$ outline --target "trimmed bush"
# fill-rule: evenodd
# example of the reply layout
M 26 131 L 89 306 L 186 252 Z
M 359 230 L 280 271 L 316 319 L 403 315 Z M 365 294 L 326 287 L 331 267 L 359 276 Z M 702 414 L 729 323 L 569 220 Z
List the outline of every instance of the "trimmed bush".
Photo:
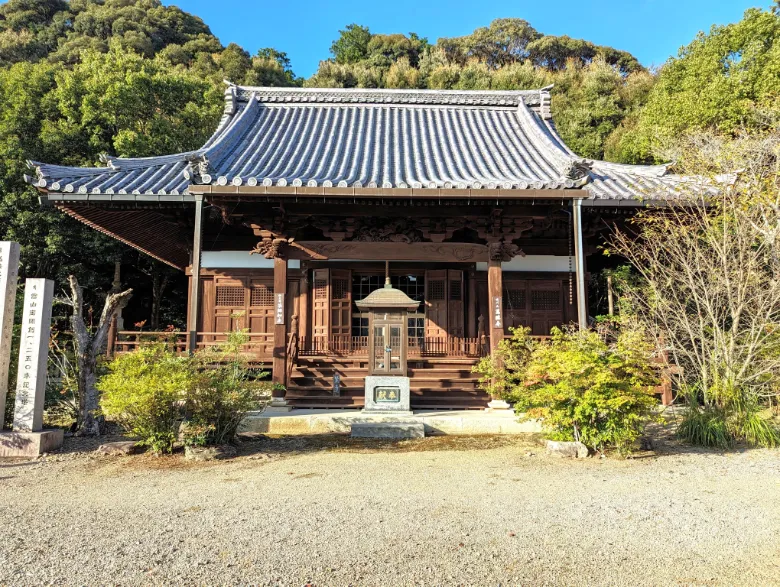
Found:
M 500 392 L 502 398 L 514 403 L 515 409 L 523 420 L 540 419 L 549 438 L 557 440 L 577 440 L 599 452 L 612 447 L 622 454 L 627 453 L 642 433 L 645 425 L 652 417 L 652 409 L 657 403 L 653 395 L 658 377 L 651 363 L 652 347 L 638 329 L 623 327 L 609 343 L 610 338 L 591 331 L 552 329 L 550 340 L 532 340 L 525 329 L 515 329 L 511 340 L 502 342 L 496 355 L 477 366 L 476 371 L 483 373 L 483 387 L 487 376 L 491 378 L 491 393 Z
M 232 441 L 236 434 L 240 423 L 248 412 L 257 409 L 271 393 L 271 382 L 262 380 L 269 373 L 250 367 L 241 349 L 250 339 L 245 331 L 230 332 L 225 343 L 197 353 L 196 360 L 198 371 L 193 387 L 188 393 L 186 402 L 187 424 L 183 431 L 185 444 L 196 446 L 212 444 L 222 444 Z
M 101 411 L 107 417 L 115 420 L 140 439 L 140 443 L 151 448 L 156 453 L 171 453 L 176 437 L 177 426 L 181 418 L 181 407 L 194 383 L 195 375 L 192 360 L 188 357 L 177 356 L 163 341 L 144 346 L 131 353 L 118 355 L 108 366 L 108 373 L 99 380 L 97 387 L 101 394 Z

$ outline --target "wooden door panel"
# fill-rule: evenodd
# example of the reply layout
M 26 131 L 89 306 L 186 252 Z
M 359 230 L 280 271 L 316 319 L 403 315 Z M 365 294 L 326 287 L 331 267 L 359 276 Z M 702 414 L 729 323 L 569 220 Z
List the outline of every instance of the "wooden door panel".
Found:
M 351 270 L 333 269 L 330 274 L 331 314 L 330 328 L 332 336 L 337 337 L 351 337 L 351 332 L 352 282 Z
M 329 327 L 331 314 L 330 301 L 330 273 L 328 269 L 313 269 L 312 288 L 312 336 L 315 341 L 327 341 L 329 334 Z
M 245 328 L 247 323 L 247 293 L 244 280 L 242 279 L 217 277 L 215 281 L 215 332 L 220 334 Z
M 564 294 L 561 281 L 557 280 L 534 280 L 529 283 L 529 299 L 530 303 L 529 316 L 533 326 L 533 335 L 549 335 L 551 328 L 564 322 Z
M 504 286 L 502 294 L 504 314 L 504 323 L 505 329 L 508 333 L 510 327 L 517 328 L 529 325 L 528 311 L 529 307 L 528 300 L 528 280 L 508 279 L 504 281 Z
M 248 294 L 249 298 L 248 311 L 248 326 L 252 334 L 267 334 L 271 335 L 274 331 L 274 290 L 273 277 L 269 276 L 262 278 L 250 278 L 249 283 Z
M 448 311 L 447 315 L 448 321 L 448 331 L 450 336 L 460 338 L 464 337 L 464 320 L 465 316 L 463 271 L 458 270 L 448 270 Z
M 448 329 L 448 313 L 447 309 L 448 287 L 448 276 L 446 270 L 430 270 L 425 272 L 426 332 L 426 338 L 446 338 Z

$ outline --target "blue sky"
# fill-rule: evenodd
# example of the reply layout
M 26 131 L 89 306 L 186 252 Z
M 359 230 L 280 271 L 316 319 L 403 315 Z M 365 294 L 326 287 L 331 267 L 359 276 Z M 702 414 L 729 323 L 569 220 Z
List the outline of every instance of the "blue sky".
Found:
M 261 47 L 272 47 L 288 53 L 295 73 L 308 77 L 316 70 L 319 61 L 329 57 L 328 48 L 340 29 L 352 22 L 367 26 L 375 33 L 415 32 L 433 42 L 439 37 L 464 35 L 500 16 L 525 18 L 540 32 L 581 38 L 631 52 L 645 65 L 660 65 L 682 46 L 690 42 L 699 31 L 708 30 L 712 24 L 724 24 L 740 20 L 743 13 L 749 7 L 769 8 L 770 0 L 495 0 L 488 1 L 460 0 L 345 0 L 326 2 L 313 0 L 162 0 L 167 6 L 172 4 L 201 17 L 224 44 L 235 42 L 252 53 Z

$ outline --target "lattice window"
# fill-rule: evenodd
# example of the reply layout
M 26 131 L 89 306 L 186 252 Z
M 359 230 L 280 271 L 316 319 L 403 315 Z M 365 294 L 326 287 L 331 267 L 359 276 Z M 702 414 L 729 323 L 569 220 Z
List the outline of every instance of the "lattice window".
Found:
M 323 299 L 327 299 L 327 293 L 328 281 L 321 279 L 315 279 L 314 282 L 314 288 L 313 286 L 314 294 L 314 298 L 319 300 Z
M 445 300 L 446 298 L 445 294 L 446 286 L 446 282 L 442 280 L 438 280 L 434 281 L 432 280 L 429 284 L 428 296 L 429 300 Z
M 425 299 L 425 284 L 424 275 L 391 275 L 391 285 L 407 294 L 412 300 L 423 302 Z M 353 301 L 361 300 L 368 296 L 371 292 L 384 286 L 385 278 L 383 275 L 363 275 L 353 274 L 352 287 L 352 297 Z
M 345 279 L 332 279 L 332 295 L 334 300 L 348 300 L 349 298 L 351 286 L 349 280 Z
M 561 304 L 560 291 L 554 290 L 531 291 L 531 310 L 547 311 L 560 310 Z
M 274 292 L 273 288 L 266 285 L 256 285 L 252 287 L 250 299 L 250 305 L 254 307 L 274 307 Z
M 507 289 L 504 291 L 503 302 L 504 308 L 508 309 L 519 310 L 525 309 L 526 305 L 526 291 L 523 289 Z
M 229 307 L 243 307 L 245 302 L 245 290 L 243 286 L 237 285 L 220 285 L 216 287 L 216 306 Z
M 462 289 L 461 280 L 451 280 L 450 283 L 450 300 L 457 301 L 462 300 Z

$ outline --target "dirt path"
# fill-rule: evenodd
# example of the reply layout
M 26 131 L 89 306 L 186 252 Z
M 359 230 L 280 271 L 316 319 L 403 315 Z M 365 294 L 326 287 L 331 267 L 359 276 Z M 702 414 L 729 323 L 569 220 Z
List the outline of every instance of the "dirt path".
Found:
M 0 585 L 140 584 L 377 585 L 780 585 L 780 451 L 759 450 L 728 453 L 678 451 L 631 460 L 595 459 L 564 461 L 547 458 L 540 447 L 520 438 L 428 439 L 387 445 L 338 438 L 325 440 L 269 440 L 244 444 L 240 457 L 220 463 L 187 463 L 179 456 L 158 459 L 149 456 L 92 458 L 81 454 L 54 456 L 32 462 L 0 463 Z

